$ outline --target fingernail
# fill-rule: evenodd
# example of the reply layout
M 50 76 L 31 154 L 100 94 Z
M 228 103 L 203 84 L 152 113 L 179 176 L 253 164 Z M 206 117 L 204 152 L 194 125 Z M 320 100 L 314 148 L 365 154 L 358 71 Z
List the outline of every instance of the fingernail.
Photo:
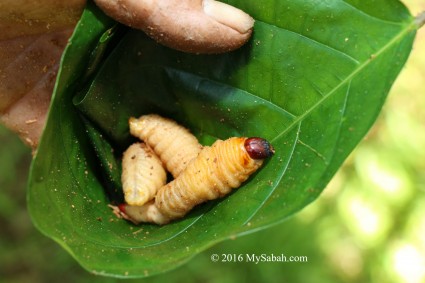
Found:
M 213 0 L 203 0 L 203 7 L 204 13 L 211 17 L 218 22 L 227 26 L 243 34 L 249 32 L 252 28 L 254 24 L 254 19 L 250 16 L 241 10 L 227 4 Z

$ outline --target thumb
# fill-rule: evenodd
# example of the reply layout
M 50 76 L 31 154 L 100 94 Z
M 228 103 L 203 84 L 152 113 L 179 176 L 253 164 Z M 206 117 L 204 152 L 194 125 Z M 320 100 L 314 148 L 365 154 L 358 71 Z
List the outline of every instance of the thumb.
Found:
M 155 40 L 164 45 L 181 51 L 195 53 L 218 53 L 227 52 L 238 48 L 248 41 L 251 35 L 254 21 L 248 14 L 232 6 L 213 0 L 118 0 L 95 0 L 96 4 L 107 14 L 119 22 L 134 28 L 142 30 Z

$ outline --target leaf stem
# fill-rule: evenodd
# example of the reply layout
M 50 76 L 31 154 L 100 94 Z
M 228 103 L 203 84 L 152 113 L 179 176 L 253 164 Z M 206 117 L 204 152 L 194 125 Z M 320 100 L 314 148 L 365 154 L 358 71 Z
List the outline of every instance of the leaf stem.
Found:
M 425 25 L 425 11 L 424 11 L 420 13 L 419 13 L 416 18 L 415 21 L 418 27 L 418 29 Z

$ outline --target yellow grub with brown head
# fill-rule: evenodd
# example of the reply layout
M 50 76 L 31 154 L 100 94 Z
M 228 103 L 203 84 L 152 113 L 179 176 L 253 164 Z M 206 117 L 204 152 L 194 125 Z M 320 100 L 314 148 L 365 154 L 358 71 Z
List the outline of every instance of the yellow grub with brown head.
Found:
M 159 189 L 155 199 L 155 203 L 161 213 L 170 219 L 174 219 L 182 217 L 198 204 L 222 197 L 228 194 L 234 189 L 239 187 L 254 172 L 262 165 L 264 159 L 272 155 L 274 151 L 270 144 L 263 139 L 257 138 L 245 138 L 235 137 L 224 141 L 220 140 L 216 141 L 211 147 L 204 147 L 200 154 L 187 167 L 176 179 Z

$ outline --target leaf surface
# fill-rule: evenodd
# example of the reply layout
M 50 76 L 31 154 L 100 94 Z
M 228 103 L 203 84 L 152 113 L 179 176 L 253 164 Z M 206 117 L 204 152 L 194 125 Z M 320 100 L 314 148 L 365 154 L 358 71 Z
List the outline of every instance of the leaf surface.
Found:
M 397 0 L 379 0 L 373 6 L 360 1 L 269 1 L 227 1 L 253 15 L 256 20 L 253 39 L 238 51 L 220 55 L 189 55 L 160 46 L 140 32 L 118 26 L 89 4 L 65 53 L 48 121 L 38 153 L 33 163 L 28 195 L 30 212 L 38 228 L 61 244 L 87 269 L 97 273 L 123 277 L 141 277 L 165 271 L 186 261 L 197 253 L 222 240 L 255 231 L 280 222 L 297 212 L 317 198 L 344 160 L 367 132 L 377 117 L 392 84 L 410 52 L 417 26 L 408 12 Z M 271 141 L 277 153 L 240 188 L 225 198 L 199 206 L 183 219 L 161 227 L 148 224 L 136 226 L 115 218 L 106 205 L 118 197 L 121 153 L 134 139 L 128 134 L 128 118 L 148 113 L 157 113 L 174 119 L 192 130 L 203 144 L 210 144 L 217 138 L 225 139 L 231 136 L 261 136 Z

